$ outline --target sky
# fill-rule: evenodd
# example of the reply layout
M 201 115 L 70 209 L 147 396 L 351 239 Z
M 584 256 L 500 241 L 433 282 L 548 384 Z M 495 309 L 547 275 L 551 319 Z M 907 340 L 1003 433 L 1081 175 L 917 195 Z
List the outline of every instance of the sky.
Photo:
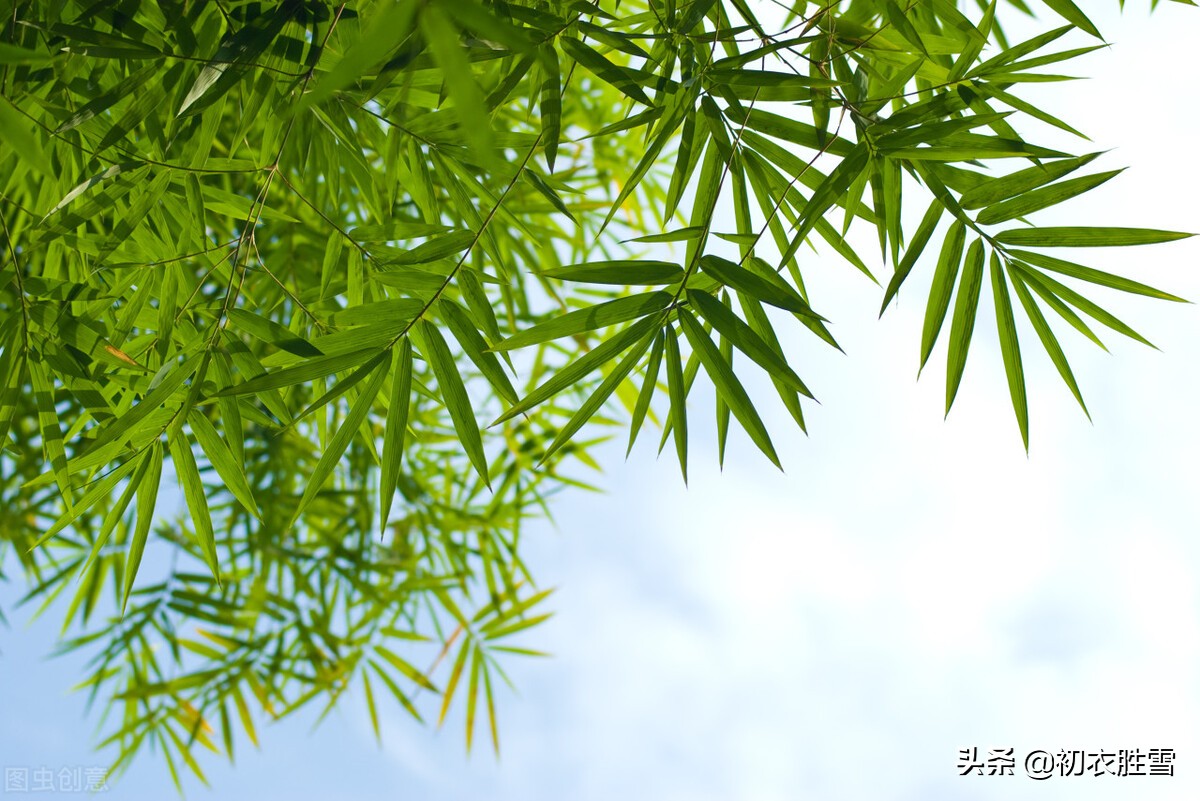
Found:
M 1106 335 L 1109 354 L 1070 334 L 1062 337 L 1094 422 L 1084 417 L 1029 330 L 1022 331 L 1030 398 L 1031 448 L 1026 455 L 1010 407 L 991 314 L 982 314 L 956 406 L 942 420 L 944 345 L 916 381 L 928 262 L 882 319 L 876 319 L 881 291 L 836 258 L 810 258 L 809 291 L 815 307 L 832 321 L 845 355 L 798 340 L 790 356 L 822 404 L 808 409 L 809 436 L 800 435 L 780 407 L 763 408 L 785 471 L 769 465 L 735 426 L 723 471 L 718 469 L 708 396 L 698 390 L 687 488 L 669 449 L 656 461 L 652 437 L 644 437 L 627 462 L 619 446 L 602 452 L 604 494 L 561 495 L 555 521 L 530 530 L 528 561 L 541 583 L 555 587 L 555 617 L 528 639 L 554 658 L 508 663 L 517 692 L 500 691 L 501 756 L 464 752 L 459 708 L 441 732 L 417 725 L 397 709 L 384 714 L 382 745 L 376 745 L 364 704 L 344 703 L 314 731 L 311 716 L 261 728 L 262 750 L 240 743 L 236 765 L 207 761 L 212 790 L 189 783 L 188 798 L 511 800 L 572 799 L 904 801 L 1051 799 L 1178 801 L 1200 797 L 1200 496 L 1197 480 L 1200 314 L 1195 306 L 1092 293 L 1161 348 L 1160 352 Z M 1115 1 L 1087 7 L 1114 44 L 1074 66 L 1091 80 L 1038 88 L 1045 105 L 1090 135 L 1096 144 L 1064 142 L 1073 149 L 1111 149 L 1094 168 L 1132 167 L 1101 189 L 1037 219 L 1044 224 L 1108 224 L 1200 231 L 1193 48 L 1200 11 L 1166 2 L 1151 18 L 1141 0 L 1118 16 Z M 83 673 L 70 658 L 48 659 L 56 629 L 53 618 L 27 626 L 19 612 L 0 634 L 0 766 L 60 770 L 104 764 L 91 750 L 97 720 L 69 688 Z M 1110 750 L 1175 748 L 1175 776 L 1026 778 L 1020 764 L 1030 750 Z M 1200 299 L 1200 238 L 1151 248 L 1088 252 L 1086 263 L 1133 277 L 1187 298 Z M 105 794 L 116 799 L 170 798 L 174 793 L 161 763 L 148 753 Z M 1011 746 L 1019 759 L 1015 776 L 959 776 L 958 751 Z M 77 793 L 4 793 L 0 797 L 74 797 Z M 0 590 L 7 611 L 17 590 Z

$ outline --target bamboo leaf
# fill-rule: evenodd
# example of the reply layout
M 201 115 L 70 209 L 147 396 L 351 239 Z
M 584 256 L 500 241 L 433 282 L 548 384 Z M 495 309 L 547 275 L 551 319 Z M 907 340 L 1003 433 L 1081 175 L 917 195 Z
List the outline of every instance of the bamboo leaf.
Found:
M 1000 232 L 995 238 L 998 243 L 1031 247 L 1096 247 L 1131 246 L 1169 242 L 1190 237 L 1194 234 L 1150 229 L 1106 227 L 1042 227 L 1025 229 L 1012 229 Z
M 729 342 L 763 368 L 768 375 L 811 399 L 813 395 L 786 361 L 782 352 L 765 341 L 746 323 L 739 319 L 728 306 L 706 293 L 689 290 L 687 294 L 688 301 L 706 321 Z
M 1086 165 L 1098 157 L 1101 153 L 1092 153 L 1081 157 L 1061 159 L 1021 170 L 1002 177 L 989 179 L 964 193 L 959 201 L 964 209 L 974 209 L 994 205 L 1004 200 L 1021 195 L 1057 180 Z
M 1098 38 L 1103 39 L 1103 37 L 1095 26 L 1079 7 L 1071 0 L 1044 0 L 1045 4 L 1073 25 Z
M 1022 195 L 985 208 L 976 216 L 979 224 L 990 225 L 1020 217 L 1057 204 L 1090 190 L 1106 182 L 1124 170 L 1115 170 L 1061 182 L 1041 189 L 1031 191 Z
M 659 323 L 659 317 L 655 315 L 640 320 L 621 332 L 606 340 L 583 356 L 560 369 L 557 373 L 494 421 L 493 426 L 525 412 L 566 389 L 626 350 Z
M 1013 407 L 1019 426 L 1024 446 L 1027 452 L 1029 445 L 1029 433 L 1028 410 L 1024 374 L 1014 317 L 1005 279 L 998 258 L 993 254 L 990 270 L 997 326 L 1002 356 L 1008 383 L 1009 392 Z
M 900 261 L 896 266 L 894 274 L 886 289 L 880 311 L 880 317 L 896 295 L 930 240 L 944 211 L 944 206 L 935 199 L 930 205 Z
M 215 580 L 220 583 L 220 570 L 217 558 L 215 537 L 212 520 L 203 485 L 189 441 L 180 424 L 171 427 L 168 433 L 169 449 L 176 474 L 180 481 L 187 507 L 193 522 L 194 533 L 201 552 Z
M 422 342 L 421 351 L 428 361 L 437 379 L 442 397 L 464 450 L 479 476 L 490 485 L 487 461 L 473 407 L 450 349 L 436 326 L 422 320 L 418 328 Z
M 495 350 L 511 350 L 552 340 L 596 330 L 659 312 L 666 308 L 673 298 L 672 293 L 659 291 L 620 298 L 573 311 L 559 317 L 555 317 L 516 334 L 495 346 Z
M 682 362 L 677 335 L 672 327 L 668 325 L 665 329 L 665 345 L 666 365 L 671 419 L 676 452 L 684 482 L 687 483 L 687 427 L 686 394 Z
M 516 391 L 495 354 L 489 351 L 489 345 L 480 334 L 465 312 L 455 302 L 443 297 L 438 304 L 439 311 L 456 339 L 469 359 L 475 364 L 500 397 L 510 403 L 516 403 L 519 399 Z
M 419 25 L 422 34 L 447 85 L 458 115 L 460 132 L 481 164 L 489 167 L 495 163 L 493 131 L 484 96 L 474 77 L 470 62 L 459 42 L 459 32 L 439 5 L 425 5 L 420 12 Z
M 983 241 L 976 238 L 967 250 L 957 292 L 949 342 L 947 365 L 946 405 L 945 414 L 949 413 L 961 381 L 972 335 L 979 301 L 985 259 Z
M 1013 286 L 1025 312 L 1046 351 L 1059 373 L 1086 415 L 1090 416 L 1080 390 L 1064 353 L 1056 337 L 1024 282 L 1014 277 Z
M 636 401 L 630 424 L 630 430 L 626 454 L 626 458 L 630 453 L 646 416 L 657 387 L 658 377 L 660 367 L 665 346 L 665 340 L 663 329 L 659 328 L 654 334 L 654 338 L 644 375 L 643 384 Z
M 598 78 L 644 106 L 654 105 L 645 94 L 638 82 L 628 70 L 615 64 L 576 38 L 564 35 L 558 39 L 564 53 Z
M 639 342 L 634 345 L 598 387 L 576 411 L 559 432 L 539 460 L 539 464 L 544 464 L 552 455 L 569 442 L 574 435 L 597 413 L 612 393 L 629 375 L 650 346 L 655 333 L 647 332 Z
M 1021 250 L 1009 250 L 1010 255 L 1028 264 L 1092 283 L 1125 292 L 1176 302 L 1187 302 L 1182 298 L 1129 279 L 1039 253 Z
M 124 614 L 142 558 L 154 516 L 161 479 L 163 456 L 161 441 L 155 441 L 144 457 L 147 462 L 148 468 L 137 488 L 136 524 L 130 540 L 123 571 L 124 575 L 121 603 L 122 614 Z
M 763 302 L 823 323 L 824 319 L 811 310 L 804 298 L 781 279 L 772 280 L 721 257 L 706 255 L 700 259 L 701 268 L 715 279 L 724 285 L 752 296 Z
M 756 446 L 778 467 L 782 468 L 767 431 L 744 388 L 711 340 L 697 321 L 685 309 L 679 309 L 680 325 L 717 390 L 728 405 L 733 415 L 745 429 Z
M 684 271 L 678 264 L 659 261 L 638 260 L 634 261 L 603 261 L 572 265 L 546 270 L 541 274 L 559 280 L 598 284 L 610 284 L 627 286 L 640 285 L 664 285 L 676 283 L 683 279 Z M 644 238 L 639 241 L 678 241 L 674 240 Z
M 387 375 L 388 365 L 385 353 L 378 353 L 371 361 L 374 366 L 374 371 L 351 404 L 346 416 L 341 425 L 331 439 L 313 469 L 304 492 L 287 525 L 288 530 L 292 527 L 319 493 L 342 459 L 343 455 L 369 412 Z
M 381 531 L 386 530 L 389 516 L 399 477 L 408 423 L 412 390 L 413 362 L 411 341 L 407 337 L 393 350 L 392 365 L 392 384 L 389 400 L 381 465 L 380 495 Z
M 920 370 L 924 367 L 936 342 L 947 312 L 961 261 L 965 239 L 965 227 L 961 221 L 956 221 L 951 227 L 944 242 L 933 279 L 927 304 L 922 335 Z
M 261 519 L 252 491 L 247 481 L 243 467 L 234 457 L 217 431 L 201 410 L 193 408 L 188 415 L 188 421 L 199 445 L 222 480 L 225 486 L 252 516 Z

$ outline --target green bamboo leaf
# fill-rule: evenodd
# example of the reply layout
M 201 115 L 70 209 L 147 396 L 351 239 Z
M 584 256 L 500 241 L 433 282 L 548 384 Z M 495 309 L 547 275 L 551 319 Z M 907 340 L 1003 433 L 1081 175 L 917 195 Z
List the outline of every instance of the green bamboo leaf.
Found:
M 0 43 L 0 64 L 41 64 L 54 61 L 57 56 L 47 53 L 43 53 L 6 43 Z
M 139 168 L 145 169 L 142 165 L 134 163 L 122 163 L 109 166 L 101 172 L 76 185 L 53 206 L 44 216 L 41 221 L 44 225 L 48 219 L 67 206 L 79 196 L 103 182 L 116 178 L 126 172 L 135 170 Z M 94 210 L 97 212 L 111 205 L 117 199 L 114 197 L 104 197 Z M 4 108 L 4 104 L 0 102 L 0 108 Z
M 408 662 L 383 645 L 375 645 L 374 651 L 400 672 L 404 676 L 422 688 L 435 693 L 440 692 L 437 688 L 427 677 Z
M 475 80 L 469 59 L 461 44 L 458 30 L 439 5 L 424 5 L 419 16 L 419 28 L 446 83 L 458 116 L 460 132 L 481 164 L 491 167 L 495 162 L 493 130 L 482 90 Z
M 1008 116 L 1008 113 L 986 113 L 961 117 L 957 119 L 927 122 L 898 130 L 880 137 L 876 142 L 876 148 L 885 155 L 920 144 L 931 144 L 941 142 L 954 135 L 987 125 L 992 125 Z
M 388 365 L 385 353 L 378 352 L 372 360 L 375 370 L 351 405 L 345 418 L 325 449 L 313 470 L 305 490 L 286 528 L 290 529 L 315 498 L 342 459 L 343 455 L 368 414 L 387 375 Z
M 356 242 L 365 243 L 401 242 L 417 238 L 431 237 L 453 231 L 448 226 L 420 221 L 391 221 L 393 222 L 357 226 L 349 229 L 348 236 Z M 336 234 L 328 240 L 325 258 L 326 263 L 337 263 L 340 259 L 343 239 Z
M 658 164 L 660 154 L 667 145 L 675 139 L 675 133 L 685 121 L 695 119 L 694 108 L 684 99 L 684 93 L 680 93 L 657 118 L 659 121 L 653 131 L 652 138 L 615 199 L 602 225 L 603 231 L 652 168 Z M 678 196 L 668 189 L 668 206 L 673 210 Z M 698 143 L 695 152 L 699 156 Z M 688 93 L 687 100 L 692 97 Z
M 69 510 L 72 502 L 72 488 L 69 477 L 70 469 L 67 458 L 54 395 L 54 385 L 45 362 L 36 358 L 28 361 L 31 382 L 38 411 L 38 422 L 42 440 L 42 447 L 49 462 L 64 502 Z
M 559 43 L 564 53 L 598 78 L 644 106 L 652 106 L 653 104 L 643 91 L 637 80 L 630 71 L 615 64 L 579 40 L 571 36 L 565 35 L 559 38 Z
M 511 350 L 600 329 L 626 321 L 640 318 L 662 311 L 673 301 L 673 295 L 665 290 L 624 297 L 576 310 L 536 325 L 512 336 L 495 346 L 495 350 Z
M 217 396 L 240 395 L 267 392 L 275 389 L 294 386 L 327 376 L 334 373 L 355 369 L 380 353 L 380 348 L 363 348 L 348 352 L 311 358 L 294 366 L 263 374 L 236 385 L 217 391 Z
M 977 30 L 978 36 L 968 36 L 949 73 L 948 79 L 951 83 L 960 80 L 976 62 L 983 48 L 990 38 L 994 22 L 997 4 L 997 0 L 993 0 L 988 6 Z
M 1029 433 L 1028 410 L 1023 368 L 1011 301 L 1008 294 L 1007 285 L 998 258 L 993 254 L 990 270 L 999 340 L 1012 403 L 1019 426 L 1024 446 L 1027 452 L 1029 445 Z
M 816 314 L 798 292 L 781 279 L 771 280 L 758 273 L 753 272 L 738 264 L 714 255 L 707 255 L 700 258 L 701 268 L 722 284 L 736 290 L 750 295 L 766 303 L 823 323 L 824 319 Z
M 108 541 L 113 531 L 124 516 L 139 486 L 147 474 L 150 464 L 150 454 L 148 450 L 137 459 L 138 464 L 118 499 L 110 505 L 98 531 L 95 535 L 90 550 L 83 566 L 79 572 L 81 577 L 86 577 L 79 588 L 68 612 L 64 617 L 64 625 L 59 636 L 65 636 L 74 617 L 77 607 L 89 593 L 85 586 L 90 582 L 99 580 L 107 565 L 102 562 L 97 570 L 93 570 L 96 559 Z M 88 614 L 86 609 L 91 607 L 90 599 L 83 615 L 86 622 Z
M 147 452 L 145 458 L 148 468 L 137 487 L 136 521 L 125 560 L 121 607 L 124 614 L 145 548 L 153 520 L 161 478 L 163 462 L 163 453 L 161 441 L 156 440 Z
M 732 123 L 743 125 L 767 135 L 816 151 L 823 152 L 842 157 L 846 157 L 855 151 L 855 143 L 840 137 L 828 137 L 823 142 L 821 129 L 798 120 L 759 109 L 749 109 L 733 107 L 728 110 L 727 115 Z
M 881 317 L 891 301 L 896 295 L 930 240 L 945 209 L 945 208 L 936 198 L 930 205 L 907 248 L 904 255 L 896 266 L 894 274 L 885 291 L 879 315 Z
M 904 39 L 921 53 L 928 56 L 925 44 L 919 32 L 911 20 L 906 16 L 905 11 L 898 7 L 893 0 L 887 0 L 884 6 L 887 20 Z
M 240 687 L 234 686 L 231 691 L 240 720 L 245 731 L 252 744 L 257 748 L 259 744 L 252 716 L 246 701 Z
M 573 222 L 578 222 L 556 190 L 552 187 L 532 168 L 528 168 L 521 172 L 522 178 L 551 203 L 553 207 Z
M 718 465 L 723 470 L 725 452 L 727 443 L 730 418 L 730 408 L 721 393 L 716 392 L 716 417 L 718 441 Z M 733 372 L 733 347 L 729 340 L 723 337 L 719 340 L 719 349 L 720 355 L 729 371 Z
M 365 698 L 373 731 L 378 745 L 382 742 L 379 724 L 379 717 L 368 673 L 365 667 L 361 672 L 363 681 Z
M 227 91 L 237 82 L 249 63 L 256 61 L 292 19 L 298 4 L 284 3 L 273 8 L 269 7 L 225 38 L 211 60 L 206 63 L 184 99 L 176 116 L 182 116 L 190 110 L 198 110 L 214 101 Z
M 529 52 L 533 47 L 532 41 L 523 29 L 513 25 L 490 9 L 473 0 L 457 0 L 452 4 L 448 4 L 447 9 L 459 24 L 492 42 L 498 43 L 517 53 Z
M 962 194 L 960 201 L 963 208 L 974 209 L 994 205 L 1004 200 L 1021 195 L 1057 180 L 1086 165 L 1098 157 L 1101 153 L 1092 153 L 1080 157 L 1061 159 L 1021 170 L 1002 177 L 989 179 Z
M 1090 420 L 1090 415 L 1067 359 L 1057 339 L 1025 283 L 1014 275 L 1013 287 L 1044 348 L 1064 381 Z
M 1012 63 L 1044 47 L 1073 30 L 1073 25 L 1060 27 L 1045 33 L 1036 36 L 1019 44 L 1003 50 L 995 56 L 981 63 L 967 74 L 968 77 L 985 74 Z
M 649 347 L 654 336 L 654 332 L 647 332 L 639 342 L 634 345 L 594 392 L 580 406 L 559 432 L 539 460 L 539 464 L 545 464 L 552 455 L 569 442 L 574 435 L 597 413 L 616 388 L 629 376 Z
M 261 340 L 301 357 L 323 356 L 322 352 L 302 337 L 292 332 L 286 327 L 270 319 L 241 308 L 233 308 L 226 313 L 230 320 L 243 330 Z
M 474 733 L 479 681 L 482 668 L 482 659 L 481 650 L 477 647 L 473 647 L 468 688 L 467 693 L 466 722 L 465 726 L 466 732 L 466 749 L 469 755 L 472 745 L 473 733 Z
M 663 215 L 665 219 L 673 218 L 705 146 L 709 135 L 707 127 L 696 113 L 693 107 L 685 111 L 674 165 L 668 186 Z M 702 236 L 707 228 L 701 226 L 687 226 L 681 231 L 690 231 L 695 230 L 695 234 L 690 234 L 682 237 L 681 241 Z M 671 234 L 660 234 L 659 236 L 667 236 Z M 660 241 L 675 241 L 667 239 Z
M 1021 217 L 1039 210 L 1055 205 L 1099 186 L 1124 171 L 1122 169 L 1086 176 L 1057 183 L 984 208 L 977 216 L 977 223 L 990 225 Z
M 1092 22 L 1072 0 L 1043 0 L 1049 7 L 1070 23 L 1099 39 L 1104 38 Z
M 1190 237 L 1194 234 L 1151 229 L 1106 227 L 1042 227 L 1023 229 L 1012 229 L 1001 232 L 995 236 L 996 241 L 1003 244 L 1031 247 L 1095 247 L 1132 246 L 1168 242 Z
M 30 550 L 39 547 L 77 520 L 101 500 L 109 498 L 119 481 L 131 473 L 138 464 L 137 459 L 129 459 L 113 470 L 91 484 L 87 492 L 60 516 L 50 528 L 35 540 Z
M 888 155 L 893 158 L 912 161 L 925 160 L 946 163 L 1003 158 L 1062 158 L 1066 153 L 1032 145 L 1021 140 L 972 134 L 960 134 L 935 144 L 923 147 L 900 147 L 889 151 Z
M 561 77 L 557 52 L 552 44 L 547 43 L 538 50 L 543 73 L 542 82 L 540 89 L 540 103 L 542 134 L 542 144 L 545 154 L 548 169 L 553 173 L 561 132 L 561 118 L 562 114 L 561 101 Z
M 306 94 L 299 105 L 298 111 L 323 103 L 340 90 L 358 81 L 414 32 L 413 19 L 419 4 L 416 0 L 398 0 L 377 6 L 377 15 L 360 24 L 361 37 L 343 49 L 343 55 L 337 63 L 316 81 L 312 91 Z
M 1035 292 L 1049 306 L 1073 327 L 1107 353 L 1107 347 L 1075 311 L 1064 301 L 1044 286 L 1029 279 L 1023 271 L 1029 269 L 1014 261 L 1009 269 L 1014 281 L 1020 281 Z
M 392 366 L 392 381 L 381 462 L 380 500 L 381 532 L 386 529 L 400 473 L 408 422 L 412 389 L 413 361 L 411 340 L 407 337 L 393 349 Z
M 631 420 L 629 437 L 627 447 L 626 458 L 630 453 L 646 416 L 657 387 L 658 376 L 665 345 L 665 337 L 661 328 L 656 331 L 644 375 L 643 384 L 637 398 Z
M 168 444 L 176 475 L 179 479 L 184 496 L 193 524 L 196 539 L 205 560 L 215 580 L 220 584 L 221 580 L 212 520 L 203 485 L 189 441 L 181 425 L 173 425 L 168 432 Z
M 860 143 L 850 152 L 813 193 L 796 223 L 796 232 L 788 249 L 783 255 L 783 262 L 788 261 L 795 253 L 817 223 L 839 199 L 845 197 L 858 175 L 867 168 L 870 161 L 870 152 L 866 143 Z
M 977 312 L 985 259 L 983 241 L 976 238 L 967 250 L 956 298 L 948 349 L 947 368 L 946 401 L 945 414 L 949 413 L 962 379 Z
M 335 312 L 329 318 L 329 322 L 336 326 L 355 326 L 376 324 L 382 319 L 392 322 L 397 332 L 414 319 L 427 305 L 421 300 L 413 298 L 398 298 L 355 305 Z
M 748 323 L 753 331 L 776 352 L 781 352 L 781 345 L 766 313 L 759 302 L 742 293 L 738 293 L 739 304 Z M 799 392 L 790 387 L 777 377 L 771 375 L 771 380 L 781 400 L 801 431 L 806 430 Z
M 495 354 L 489 351 L 489 345 L 480 334 L 466 313 L 453 301 L 444 297 L 439 300 L 438 307 L 442 317 L 467 356 L 478 368 L 499 396 L 510 403 L 516 403 L 519 399 L 516 391 Z
M 542 275 L 560 280 L 597 284 L 606 284 L 627 286 L 642 285 L 666 285 L 677 283 L 684 278 L 684 269 L 676 263 L 647 260 L 628 260 L 626 261 L 602 261 L 571 265 L 543 271 Z M 677 241 L 664 239 L 654 241 Z
M 624 241 L 638 243 L 661 243 L 685 241 L 701 238 L 705 232 L 705 228 L 701 226 L 689 226 L 675 230 L 633 238 Z
M 30 122 L 11 105 L 8 97 L 0 97 L 0 136 L 7 146 L 23 160 L 28 162 L 34 169 L 46 176 L 53 176 L 53 169 L 49 158 L 37 138 L 33 134 Z
M 82 106 L 55 128 L 54 133 L 61 134 L 73 129 L 104 112 L 122 100 L 136 95 L 150 78 L 161 72 L 158 64 L 152 63 L 125 77 L 110 89 L 98 95 Z
M 458 654 L 452 667 L 443 696 L 437 724 L 439 728 L 443 724 L 458 686 L 467 658 L 471 651 L 471 638 L 464 638 L 463 642 L 459 649 Z
M 682 307 L 679 311 L 680 325 L 717 390 L 728 405 L 733 415 L 747 432 L 754 443 L 777 467 L 782 468 L 765 426 L 740 382 L 722 357 L 718 349 L 697 321 Z
M 581 20 L 577 25 L 580 31 L 596 41 L 614 49 L 636 57 L 651 60 L 653 57 L 637 44 L 637 36 L 610 29 Z
M 1125 292 L 1176 302 L 1188 302 L 1184 299 L 1179 297 L 1129 279 L 1036 252 L 1015 249 L 1008 251 L 1009 255 L 1029 264 L 1092 283 Z
M 1084 139 L 1089 139 L 1084 134 L 1065 122 L 1051 114 L 1001 89 L 997 86 L 989 83 L 977 84 L 983 93 L 998 100 L 1015 109 L 1067 132 Z
M 473 245 L 478 238 L 476 232 L 468 230 L 456 230 L 448 233 L 431 236 L 426 242 L 400 253 L 393 253 L 379 263 L 384 273 L 388 272 L 387 267 L 393 265 L 410 265 L 430 263 L 446 257 L 456 256 Z
M 758 364 L 773 378 L 811 399 L 813 395 L 786 361 L 782 352 L 765 341 L 746 323 L 741 320 L 726 304 L 706 293 L 688 290 L 687 295 L 688 301 L 713 328 L 740 351 Z
M 544 383 L 494 421 L 491 425 L 496 425 L 527 411 L 567 388 L 576 385 L 578 381 L 625 351 L 655 326 L 660 324 L 660 315 L 652 315 L 638 321 L 623 331 L 609 338 L 580 358 L 570 362 Z
M 924 321 L 922 336 L 920 370 L 924 367 L 936 342 L 947 312 L 957 276 L 965 242 L 965 227 L 961 221 L 956 221 L 951 227 L 944 242 L 929 294 Z
M 149 392 L 131 409 L 103 426 L 84 453 L 72 459 L 70 469 L 72 473 L 88 470 L 107 464 L 120 455 L 126 442 L 134 435 L 141 432 L 143 424 L 149 416 L 156 412 L 178 393 L 184 381 L 192 377 L 200 363 L 202 356 L 196 353 L 180 363 L 166 363 L 156 376 L 157 385 L 152 381 Z
M 841 81 L 795 73 L 744 69 L 721 69 L 709 69 L 705 75 L 710 85 L 725 89 L 727 94 L 742 100 L 790 102 L 804 102 L 810 100 L 814 89 L 828 89 L 842 85 Z
M 188 421 L 199 445 L 222 480 L 225 487 L 253 517 L 261 519 L 252 491 L 247 481 L 243 467 L 234 457 L 218 432 L 200 408 L 192 408 L 188 414 Z
M 422 319 L 418 328 L 422 342 L 421 351 L 428 361 L 436 378 L 447 410 L 451 418 L 464 450 L 475 469 L 484 482 L 490 485 L 487 462 L 479 429 L 476 421 L 473 407 L 453 356 L 444 338 L 436 326 Z
M 1079 309 L 1089 316 L 1106 326 L 1122 334 L 1151 347 L 1156 347 L 1148 340 L 1113 315 L 1080 294 L 1040 272 L 1017 262 L 1012 262 L 1012 268 L 1036 290 L 1040 289 L 1052 296 Z M 1094 335 L 1090 338 L 1096 339 Z
M 684 482 L 687 483 L 687 428 L 686 393 L 682 362 L 677 335 L 672 326 L 665 327 L 666 354 L 666 365 L 670 406 L 670 418 L 673 425 L 674 442 Z

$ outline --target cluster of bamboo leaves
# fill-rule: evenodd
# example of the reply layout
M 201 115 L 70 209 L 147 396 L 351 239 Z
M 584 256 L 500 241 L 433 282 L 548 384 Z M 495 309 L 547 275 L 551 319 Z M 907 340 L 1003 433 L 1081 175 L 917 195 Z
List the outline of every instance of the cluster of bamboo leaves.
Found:
M 778 2 L 739 0 L 401 0 L 337 4 L 318 0 L 5 3 L 0 8 L 0 541 L 28 584 L 27 603 L 63 611 L 64 648 L 93 654 L 84 686 L 101 703 L 116 770 L 147 746 L 203 778 L 199 750 L 233 755 L 236 735 L 257 743 L 256 723 L 360 689 L 376 728 L 386 696 L 419 720 L 427 698 L 439 723 L 461 695 L 469 747 L 481 704 L 498 748 L 493 692 L 506 655 L 537 653 L 507 639 L 544 620 L 541 591 L 521 563 L 521 526 L 592 462 L 599 425 L 625 425 L 630 449 L 650 419 L 672 443 L 686 479 L 689 394 L 701 374 L 714 386 L 721 458 L 733 419 L 770 461 L 781 463 L 746 377 L 761 369 L 798 426 L 813 394 L 788 356 L 797 335 L 838 344 L 805 290 L 805 265 L 835 259 L 877 280 L 849 229 L 874 228 L 882 256 L 884 310 L 916 269 L 933 271 L 919 353 L 923 367 L 945 330 L 947 412 L 962 378 L 979 310 L 989 294 L 1014 411 L 1027 448 L 1029 431 L 1021 348 L 1042 347 L 1083 406 L 1059 333 L 1071 328 L 1100 345 L 1096 325 L 1145 341 L 1086 294 L 1095 288 L 1180 300 L 1144 284 L 1044 252 L 1050 248 L 1143 245 L 1185 236 L 1153 229 L 1037 226 L 1036 214 L 1108 182 L 1119 170 L 1090 171 L 1097 153 L 1080 156 L 1036 145 L 1025 131 L 1070 125 L 1022 98 L 1024 84 L 1065 79 L 1046 70 L 1103 46 L 1100 33 L 1073 0 Z M 1000 23 L 1012 11 L 1036 13 L 1058 25 L 1027 41 L 1009 42 Z M 914 230 L 904 231 L 905 201 L 925 211 Z

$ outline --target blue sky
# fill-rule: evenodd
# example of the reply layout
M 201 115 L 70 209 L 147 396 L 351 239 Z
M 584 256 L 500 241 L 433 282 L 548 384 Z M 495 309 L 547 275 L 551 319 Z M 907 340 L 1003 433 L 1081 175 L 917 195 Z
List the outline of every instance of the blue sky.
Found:
M 670 453 L 657 462 L 648 436 L 627 463 L 618 447 L 604 454 L 606 494 L 561 496 L 556 526 L 540 525 L 527 537 L 535 576 L 556 587 L 555 618 L 530 639 L 556 657 L 510 664 L 519 695 L 501 691 L 502 758 L 462 752 L 461 709 L 441 732 L 419 727 L 397 710 L 385 717 L 383 747 L 376 746 L 363 704 L 345 703 L 313 732 L 310 718 L 263 727 L 261 752 L 242 742 L 236 767 L 207 763 L 213 790 L 190 785 L 189 798 L 400 799 L 796 799 L 898 801 L 1033 799 L 1195 799 L 1200 789 L 1200 566 L 1197 414 L 1200 319 L 1195 307 L 1103 294 L 1110 307 L 1163 349 L 1158 352 L 1107 335 L 1108 355 L 1074 335 L 1063 338 L 1095 423 L 1084 417 L 1029 331 L 1022 331 L 1030 395 L 1032 446 L 1026 457 L 1011 413 L 990 314 L 982 318 L 955 409 L 942 421 L 944 350 L 935 351 L 927 376 L 915 381 L 927 266 L 882 320 L 876 320 L 880 291 L 835 258 L 811 259 L 809 291 L 849 355 L 798 342 L 792 357 L 823 403 L 810 411 L 807 439 L 773 407 L 767 420 L 785 465 L 780 474 L 736 431 L 721 474 L 705 394 L 697 398 L 689 487 L 684 488 Z M 1115 45 L 1074 67 L 1092 80 L 1038 88 L 1045 105 L 1093 137 L 1102 169 L 1133 167 L 1110 184 L 1038 220 L 1200 230 L 1194 49 L 1200 12 L 1166 2 L 1151 19 L 1143 0 L 1118 17 L 1114 1 L 1088 7 Z M 14 614 L 0 634 L 0 765 L 53 768 L 103 764 L 90 749 L 96 721 L 68 689 L 83 673 L 72 659 L 46 660 L 56 629 L 53 616 L 30 627 Z M 1080 778 L 958 777 L 956 750 L 968 746 L 1091 750 L 1175 748 L 1176 777 Z M 1126 274 L 1189 298 L 1200 299 L 1197 239 L 1153 248 L 1088 254 L 1087 264 Z M 161 765 L 148 754 L 107 795 L 119 799 L 168 798 L 174 793 Z M 6 611 L 17 588 L 0 589 Z

